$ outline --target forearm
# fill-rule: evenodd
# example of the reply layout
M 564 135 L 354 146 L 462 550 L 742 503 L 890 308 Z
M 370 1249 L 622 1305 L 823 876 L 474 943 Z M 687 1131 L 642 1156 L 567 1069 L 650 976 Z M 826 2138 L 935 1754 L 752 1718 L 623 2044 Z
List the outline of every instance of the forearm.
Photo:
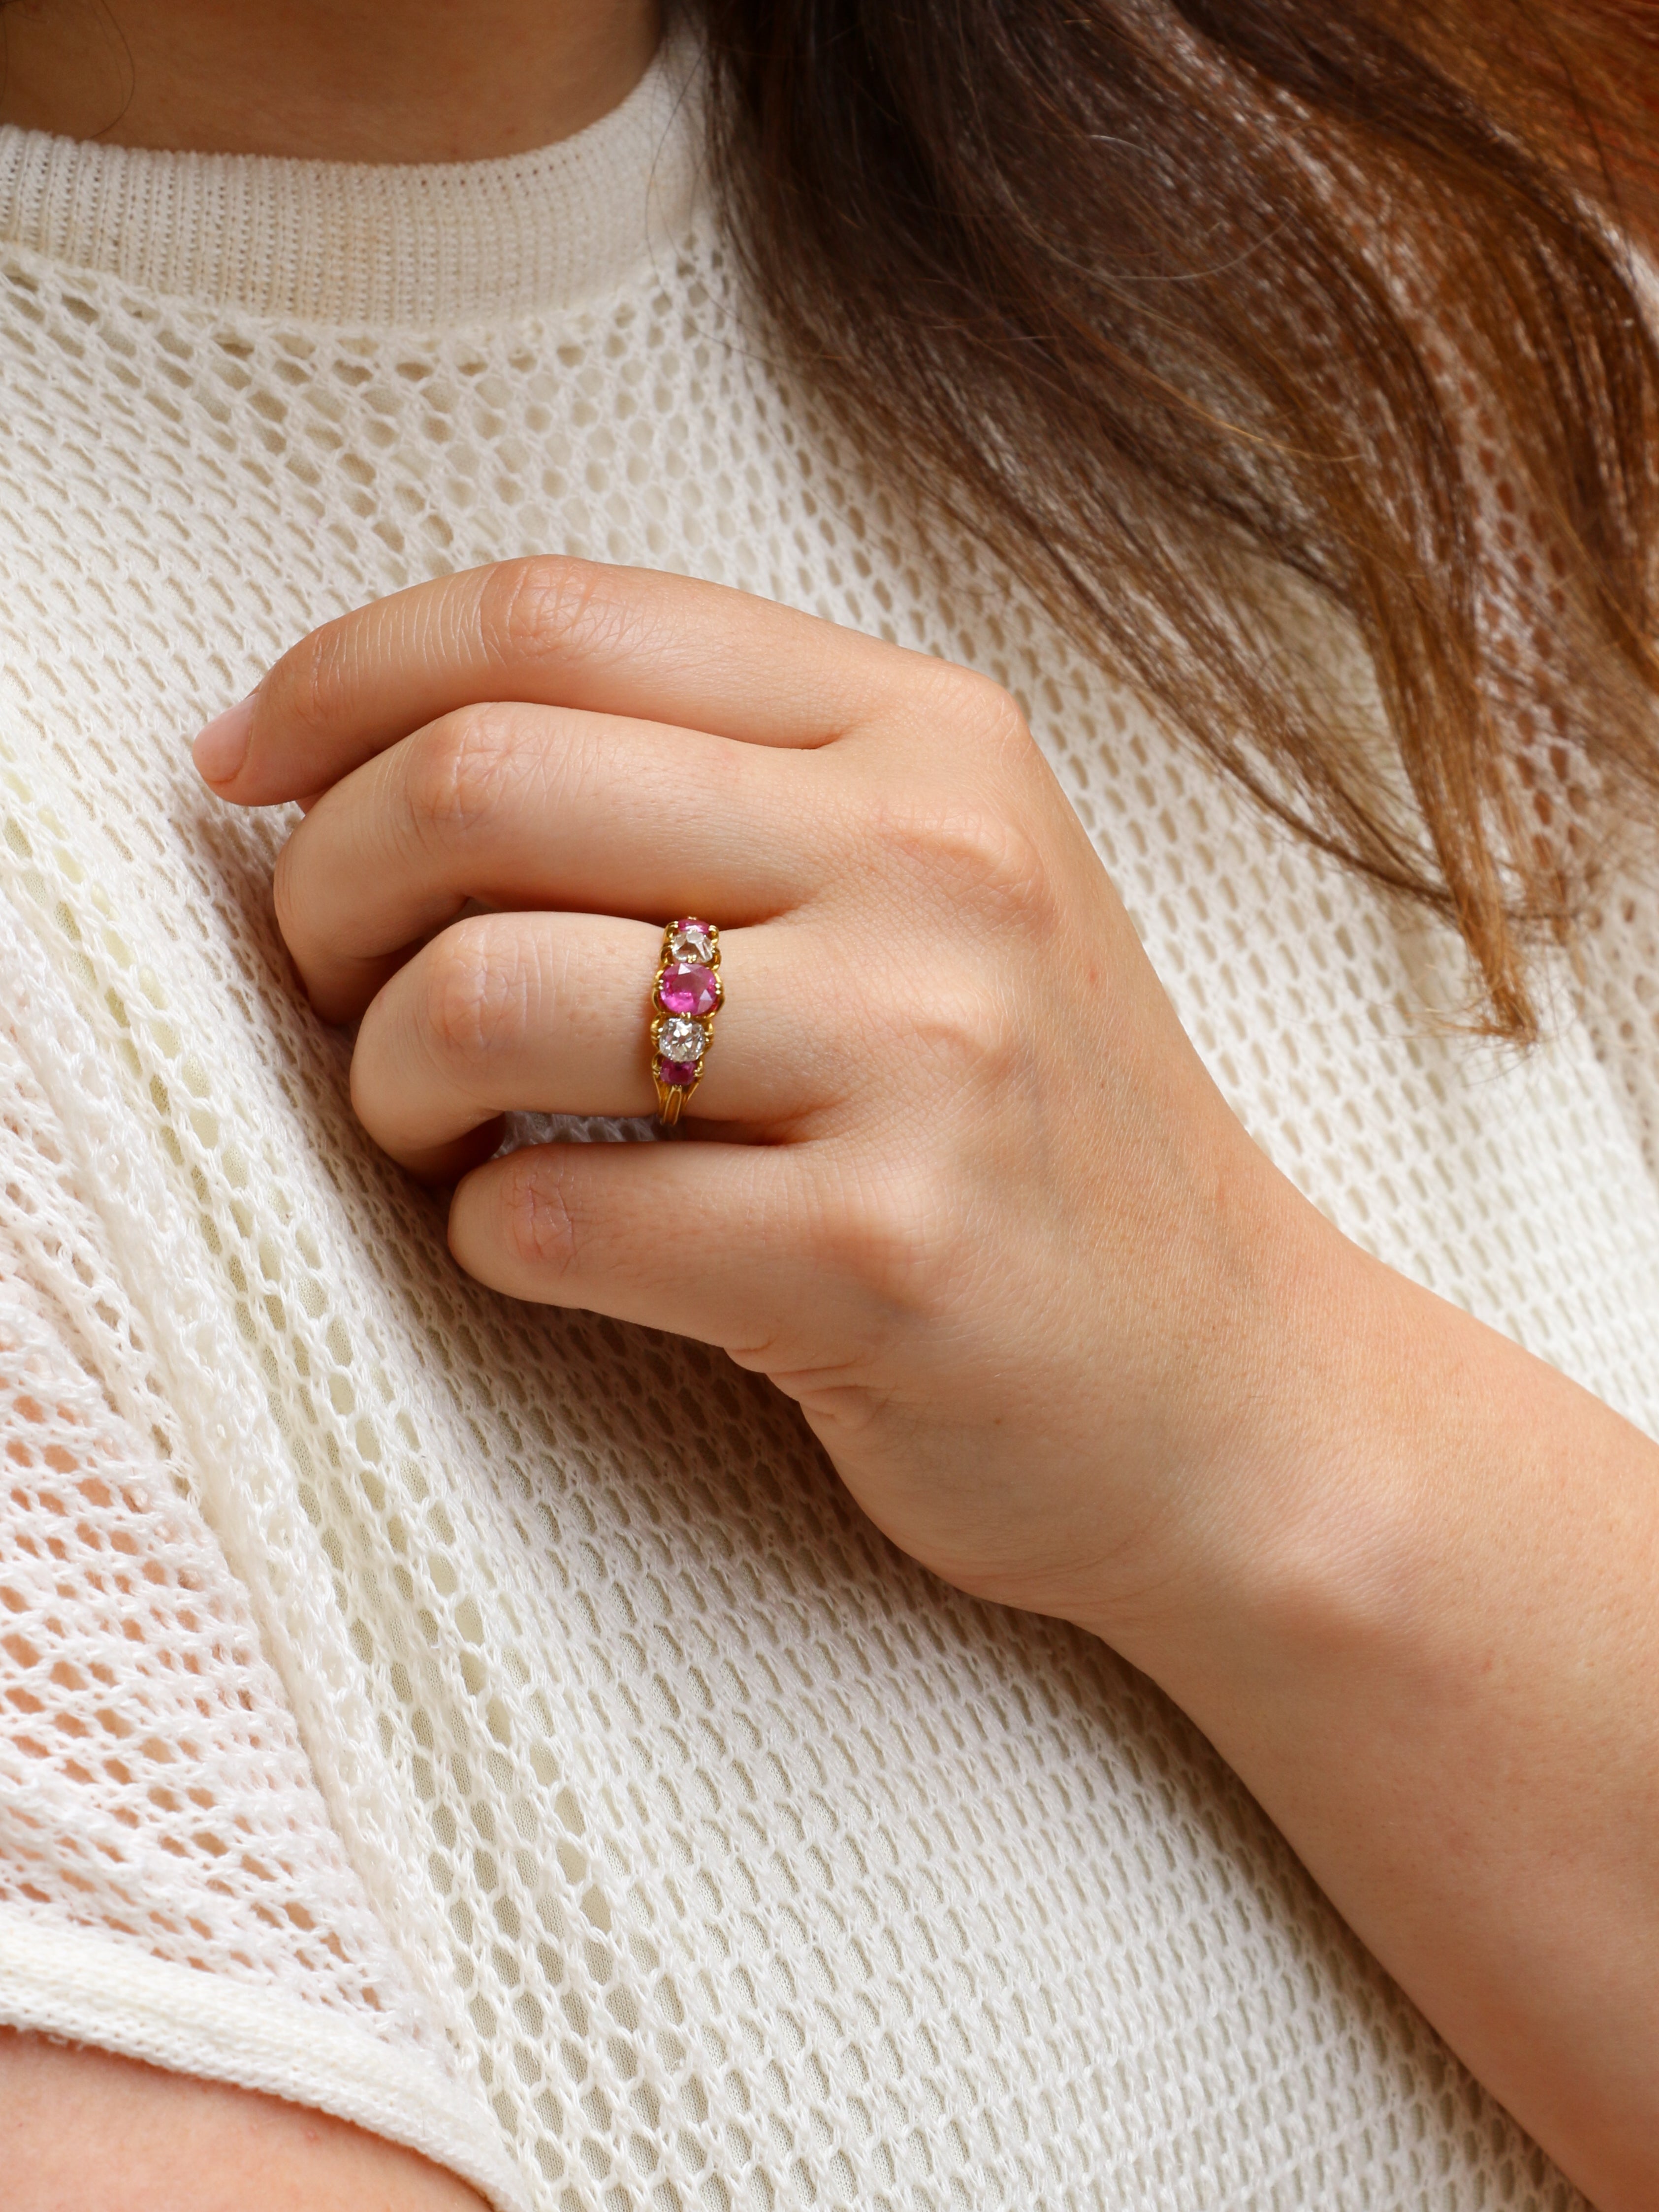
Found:
M 1311 1239 L 1279 1328 L 1286 1352 L 1263 1397 L 1288 1409 L 1278 1450 L 1212 1500 L 1174 1604 L 1097 1625 L 1182 1705 L 1252 1789 L 1342 1913 L 1464 2059 L 1606 2212 L 1643 2212 L 1659 2200 L 1659 1449 L 1598 1401 L 1491 1331 L 1322 1234 Z

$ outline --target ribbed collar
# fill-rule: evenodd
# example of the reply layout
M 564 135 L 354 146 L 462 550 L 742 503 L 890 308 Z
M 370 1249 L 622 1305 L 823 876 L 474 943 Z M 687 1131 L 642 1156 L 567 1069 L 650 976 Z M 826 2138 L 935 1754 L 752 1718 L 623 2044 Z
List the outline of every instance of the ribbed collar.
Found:
M 521 155 L 464 165 L 380 166 L 123 149 L 0 125 L 0 240 L 71 267 L 111 273 L 138 290 L 307 324 L 428 329 L 509 319 L 574 303 L 606 289 L 678 236 L 690 216 L 700 172 L 702 113 L 696 46 L 684 35 L 666 41 L 641 82 L 617 110 L 568 140 Z

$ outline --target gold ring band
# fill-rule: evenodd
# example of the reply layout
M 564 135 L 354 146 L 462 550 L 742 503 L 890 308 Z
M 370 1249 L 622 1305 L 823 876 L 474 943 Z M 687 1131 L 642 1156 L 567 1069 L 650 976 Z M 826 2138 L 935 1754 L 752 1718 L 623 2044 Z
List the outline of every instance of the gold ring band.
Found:
M 651 995 L 650 1048 L 659 1119 L 665 1127 L 677 1123 L 702 1079 L 704 1059 L 712 1039 L 713 1022 L 724 1000 L 718 927 L 693 916 L 676 920 L 666 926 Z

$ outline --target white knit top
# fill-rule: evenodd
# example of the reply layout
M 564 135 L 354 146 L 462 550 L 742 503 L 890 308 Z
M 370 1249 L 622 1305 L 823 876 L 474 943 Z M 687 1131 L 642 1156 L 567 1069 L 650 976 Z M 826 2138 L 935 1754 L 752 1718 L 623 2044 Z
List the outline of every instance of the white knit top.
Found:
M 4 1502 L 0 1507 L 0 2018 L 313 2103 L 424 2149 L 515 2212 L 1030 2212 L 1035 2208 L 1553 2212 L 1577 2201 L 1339 1923 L 1238 1784 L 1157 1690 L 1080 1632 L 969 1602 L 908 1563 L 862 1522 L 787 1401 L 699 1346 L 508 1302 L 462 1279 L 446 1254 L 442 1208 L 374 1152 L 349 1110 L 349 1042 L 308 1012 L 271 920 L 270 864 L 289 820 L 223 809 L 193 775 L 190 736 L 313 623 L 418 578 L 532 550 L 557 549 L 715 578 L 988 669 L 1022 698 L 1206 1062 L 1258 1141 L 1348 1234 L 1522 1340 L 1659 1434 L 1659 901 L 1618 887 L 1530 1057 L 1475 1044 L 1445 1018 L 1465 988 L 1456 947 L 1273 830 L 1064 643 L 966 549 L 928 550 L 747 322 L 698 179 L 698 109 L 671 53 L 612 117 L 550 152 L 465 167 L 383 169 L 118 150 L 0 131 L 0 868 Z

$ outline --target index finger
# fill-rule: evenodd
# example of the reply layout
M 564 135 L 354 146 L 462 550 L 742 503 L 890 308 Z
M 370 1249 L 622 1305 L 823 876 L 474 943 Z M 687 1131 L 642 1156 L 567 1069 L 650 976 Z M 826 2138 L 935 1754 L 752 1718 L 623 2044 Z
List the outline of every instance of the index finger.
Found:
M 657 572 L 544 556 L 492 565 L 413 586 L 315 629 L 274 665 L 249 698 L 210 723 L 196 741 L 196 766 L 220 796 L 240 805 L 260 805 L 315 794 L 415 729 L 474 702 L 514 702 L 572 708 L 687 726 L 745 742 L 805 748 L 827 743 L 862 720 L 893 688 L 895 660 L 919 658 L 857 632 L 722 586 Z

